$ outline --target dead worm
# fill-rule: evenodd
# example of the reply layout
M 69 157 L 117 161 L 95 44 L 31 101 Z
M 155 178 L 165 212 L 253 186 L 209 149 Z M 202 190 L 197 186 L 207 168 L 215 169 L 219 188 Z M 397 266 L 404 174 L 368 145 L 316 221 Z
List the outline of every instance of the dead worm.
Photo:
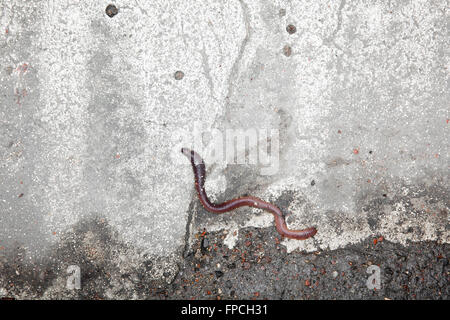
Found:
M 281 236 L 294 239 L 303 240 L 314 236 L 317 232 L 316 228 L 312 227 L 302 230 L 290 230 L 287 226 L 283 215 L 280 209 L 276 206 L 272 204 L 255 197 L 249 196 L 233 199 L 219 204 L 211 203 L 206 194 L 204 186 L 206 174 L 205 164 L 202 158 L 194 151 L 182 147 L 181 152 L 190 159 L 195 177 L 195 186 L 199 200 L 207 211 L 214 213 L 225 213 L 240 207 L 247 206 L 262 209 L 268 211 L 273 214 L 275 221 L 276 229 Z

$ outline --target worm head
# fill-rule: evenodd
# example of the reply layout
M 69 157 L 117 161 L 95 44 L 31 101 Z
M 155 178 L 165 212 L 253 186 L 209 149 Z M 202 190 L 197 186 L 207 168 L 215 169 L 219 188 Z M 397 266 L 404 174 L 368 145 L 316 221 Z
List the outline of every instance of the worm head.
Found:
M 204 164 L 203 160 L 200 156 L 199 154 L 198 154 L 194 151 L 187 148 L 182 148 L 181 151 L 194 165 L 197 165 Z

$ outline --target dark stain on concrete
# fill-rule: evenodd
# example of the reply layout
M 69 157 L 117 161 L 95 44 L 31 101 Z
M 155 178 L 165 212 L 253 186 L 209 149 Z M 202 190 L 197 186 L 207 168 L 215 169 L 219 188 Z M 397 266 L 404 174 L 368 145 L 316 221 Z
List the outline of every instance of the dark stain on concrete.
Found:
M 145 298 L 147 294 L 158 291 L 162 284 L 167 285 L 166 280 L 154 281 L 150 275 L 156 266 L 154 257 L 139 254 L 135 249 L 128 246 L 119 240 L 118 233 L 109 226 L 105 218 L 100 216 L 89 218 L 81 221 L 62 235 L 59 243 L 52 247 L 46 258 L 30 263 L 26 261 L 25 249 L 20 247 L 0 250 L 0 267 L 2 271 L 0 275 L 0 296 L 19 298 L 43 298 L 46 292 L 45 298 L 56 299 L 64 298 L 77 299 L 102 299 L 126 297 Z M 79 266 L 81 273 L 81 289 L 68 289 L 66 285 L 67 278 L 70 276 L 67 270 L 69 266 Z M 127 260 L 134 259 L 132 268 Z
M 366 194 L 357 199 L 357 210 L 366 212 L 368 224 L 373 232 L 380 227 L 380 219 L 389 216 L 389 212 L 397 210 L 396 205 L 401 204 L 407 214 L 413 216 L 418 216 L 433 215 L 445 225 L 448 225 L 447 219 L 448 213 L 447 209 L 450 205 L 450 199 L 448 196 L 448 189 L 442 181 L 431 185 L 426 184 L 410 185 L 399 184 L 398 190 L 390 192 L 389 194 L 378 191 L 374 193 Z M 413 232 L 420 233 L 420 225 L 415 227 L 409 227 L 405 228 L 404 233 L 409 233 Z M 403 220 L 398 221 L 399 226 L 403 226 Z M 405 189 L 408 193 L 401 194 Z

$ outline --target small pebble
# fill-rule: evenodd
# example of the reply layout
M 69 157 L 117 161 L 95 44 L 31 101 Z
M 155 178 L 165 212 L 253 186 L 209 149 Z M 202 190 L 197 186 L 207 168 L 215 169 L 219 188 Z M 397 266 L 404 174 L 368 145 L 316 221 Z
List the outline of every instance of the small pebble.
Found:
M 105 11 L 107 15 L 111 18 L 118 14 L 118 8 L 114 5 L 111 4 L 107 6 Z
M 176 80 L 180 80 L 183 79 L 184 75 L 185 74 L 181 71 L 176 71 L 174 75 L 174 77 Z
M 290 34 L 294 34 L 297 31 L 295 26 L 291 24 L 290 24 L 286 27 L 286 31 Z
M 292 48 L 288 45 L 285 45 L 283 48 L 283 54 L 287 57 L 291 56 L 292 52 Z
M 218 278 L 222 277 L 224 273 L 222 271 L 218 270 L 214 272 L 216 273 L 215 274 L 217 278 Z

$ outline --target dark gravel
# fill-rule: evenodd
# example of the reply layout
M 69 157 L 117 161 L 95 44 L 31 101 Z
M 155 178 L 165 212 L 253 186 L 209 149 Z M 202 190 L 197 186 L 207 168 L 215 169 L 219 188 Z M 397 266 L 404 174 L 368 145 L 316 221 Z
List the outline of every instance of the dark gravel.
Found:
M 448 284 L 449 276 L 449 245 L 432 242 L 411 243 L 406 246 L 392 243 L 380 237 L 371 237 L 360 243 L 342 249 L 319 251 L 312 253 L 293 252 L 288 254 L 274 228 L 249 228 L 241 230 L 235 247 L 231 250 L 222 243 L 226 235 L 222 232 L 210 233 L 201 229 L 195 234 L 193 244 L 182 253 L 184 257 L 175 276 L 164 269 L 163 276 L 170 282 L 149 280 L 149 271 L 159 268 L 155 260 L 145 259 L 125 271 L 121 266 L 121 256 L 127 256 L 130 249 L 118 240 L 116 235 L 102 219 L 86 221 L 75 228 L 74 233 L 68 235 L 66 245 L 58 245 L 50 260 L 41 264 L 27 264 L 23 250 L 15 250 L 13 257 L 0 253 L 0 298 L 31 299 L 48 298 L 57 299 L 261 299 L 448 299 L 450 291 Z M 81 267 L 82 273 L 80 290 L 65 290 L 66 267 L 74 262 Z M 366 271 L 370 265 L 379 265 L 381 276 L 381 288 L 374 290 L 367 287 L 366 282 L 370 275 Z M 95 238 L 87 244 L 85 240 L 88 233 Z M 54 290 L 48 295 L 48 290 L 58 284 Z
M 410 243 L 407 247 L 392 243 L 380 237 L 373 237 L 359 244 L 349 246 L 343 249 L 310 253 L 302 253 L 297 251 L 287 254 L 284 246 L 280 245 L 277 234 L 268 230 L 260 230 L 251 228 L 242 233 L 233 251 L 222 244 L 225 235 L 221 233 L 198 233 L 196 243 L 190 251 L 177 277 L 160 298 L 167 299 L 344 299 L 448 299 L 450 291 L 448 283 L 450 269 L 448 259 L 449 245 L 432 242 Z M 380 266 L 381 278 L 381 288 L 377 290 L 369 290 L 366 284 L 368 277 L 367 268 L 371 265 Z M 210 245 L 206 248 L 202 247 L 206 242 Z

